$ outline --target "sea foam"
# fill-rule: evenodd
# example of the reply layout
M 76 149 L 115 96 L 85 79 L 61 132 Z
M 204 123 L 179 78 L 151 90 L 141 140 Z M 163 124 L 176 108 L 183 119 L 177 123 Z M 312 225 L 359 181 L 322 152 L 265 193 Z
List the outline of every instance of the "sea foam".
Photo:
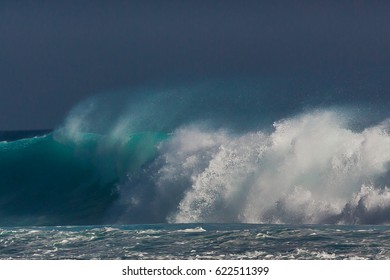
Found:
M 148 196 L 149 201 L 143 201 L 135 189 L 129 192 L 123 192 L 122 205 L 125 214 L 120 219 L 126 220 L 126 214 L 138 207 L 155 207 L 161 210 L 166 220 L 176 223 L 214 222 L 266 223 L 388 223 L 390 210 L 390 190 L 386 187 L 389 182 L 390 138 L 388 121 L 356 131 L 349 128 L 349 116 L 333 110 L 317 110 L 275 122 L 273 131 L 253 131 L 239 134 L 226 130 L 208 130 L 198 126 L 186 126 L 177 129 L 170 139 L 160 144 L 158 148 L 158 157 L 145 175 L 150 177 L 148 188 L 153 189 L 153 196 Z M 137 204 L 126 205 L 130 198 L 137 200 Z

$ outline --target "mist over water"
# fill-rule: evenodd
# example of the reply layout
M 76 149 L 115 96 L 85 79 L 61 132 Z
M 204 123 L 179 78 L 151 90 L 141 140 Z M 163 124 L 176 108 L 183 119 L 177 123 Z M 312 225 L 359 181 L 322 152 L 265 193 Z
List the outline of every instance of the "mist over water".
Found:
M 348 121 L 339 113 L 329 110 L 322 110 L 303 114 L 276 122 L 272 132 L 257 131 L 242 133 L 236 133 L 225 130 L 208 130 L 198 126 L 190 126 L 178 128 L 169 139 L 158 146 L 158 157 L 135 183 L 131 180 L 124 186 L 119 203 L 120 214 L 118 222 L 130 222 L 133 213 L 150 217 L 152 221 L 161 221 L 162 217 L 171 222 L 185 223 L 204 222 L 282 223 L 389 223 L 388 209 L 390 205 L 390 193 L 387 187 L 388 179 L 388 163 L 390 156 L 390 138 L 388 132 L 389 126 L 387 121 L 355 133 L 348 128 Z
M 324 102 L 322 91 L 309 94 L 309 89 L 289 88 L 289 84 L 273 82 L 264 83 L 232 82 L 209 83 L 160 89 L 146 88 L 99 95 L 82 102 L 72 110 L 62 126 L 42 140 L 30 139 L 0 144 L 1 153 L 12 148 L 23 155 L 31 153 L 33 142 L 44 141 L 42 145 L 55 145 L 55 149 L 49 149 L 50 161 L 41 161 L 39 167 L 52 173 L 43 179 L 26 171 L 27 177 L 22 184 L 24 190 L 38 186 L 42 194 L 59 187 L 61 191 L 50 204 L 42 204 L 38 211 L 28 207 L 15 210 L 11 205 L 26 203 L 28 191 L 14 192 L 9 188 L 3 191 L 10 200 L 3 204 L 0 216 L 14 219 L 15 224 L 70 224 L 187 223 L 207 222 L 242 223 L 388 224 L 390 220 L 390 134 L 390 122 L 381 106 L 370 103 L 367 96 L 348 103 L 341 92 L 328 93 L 328 101 Z M 23 161 L 23 157 L 15 157 L 15 166 L 27 171 L 30 163 L 39 160 L 39 154 L 30 157 L 29 164 Z M 3 180 L 3 184 L 13 184 L 17 188 L 22 185 L 11 177 Z M 53 196 L 45 195 L 46 200 Z

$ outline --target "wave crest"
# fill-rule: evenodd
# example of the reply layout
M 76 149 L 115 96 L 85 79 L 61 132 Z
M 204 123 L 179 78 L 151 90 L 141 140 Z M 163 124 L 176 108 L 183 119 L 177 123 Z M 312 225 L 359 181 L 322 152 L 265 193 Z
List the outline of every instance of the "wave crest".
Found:
M 183 127 L 175 131 L 170 139 L 159 145 L 159 157 L 145 175 L 154 178 L 149 183 L 149 189 L 153 189 L 153 195 L 143 197 L 154 202 L 138 201 L 138 205 L 158 208 L 160 216 L 171 222 L 183 223 L 204 222 L 284 223 L 386 223 L 389 219 L 385 217 L 389 211 L 389 192 L 386 187 L 389 180 L 390 141 L 388 121 L 357 131 L 350 130 L 347 116 L 334 111 L 324 110 L 304 114 L 275 123 L 273 132 L 260 131 L 237 134 L 224 130 L 212 131 L 196 126 Z M 122 206 L 128 208 L 120 218 L 126 220 L 126 213 L 133 211 L 122 200 Z M 137 190 L 125 193 L 126 199 L 137 196 Z

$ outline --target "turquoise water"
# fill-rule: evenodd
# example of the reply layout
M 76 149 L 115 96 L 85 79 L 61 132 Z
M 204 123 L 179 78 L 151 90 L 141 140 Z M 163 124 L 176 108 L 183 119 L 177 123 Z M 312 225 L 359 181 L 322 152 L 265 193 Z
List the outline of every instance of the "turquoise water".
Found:
M 167 137 L 164 133 L 146 133 L 130 134 L 118 142 L 98 134 L 83 134 L 77 142 L 58 136 L 54 133 L 50 133 L 40 136 L 10 141 L 0 142 L 0 225 L 26 225 L 71 224 L 95 224 L 102 223 L 104 214 L 108 207 L 118 196 L 116 187 L 126 175 L 139 170 L 142 165 L 153 159 L 156 153 L 156 144 Z

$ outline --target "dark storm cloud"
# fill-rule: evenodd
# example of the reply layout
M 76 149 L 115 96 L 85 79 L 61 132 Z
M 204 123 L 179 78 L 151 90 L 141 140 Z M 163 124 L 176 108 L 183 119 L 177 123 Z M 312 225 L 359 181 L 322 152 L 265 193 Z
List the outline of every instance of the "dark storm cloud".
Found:
M 5 1 L 0 4 L 0 129 L 18 129 L 51 127 L 59 123 L 71 106 L 87 96 L 98 92 L 125 88 L 153 81 L 169 81 L 185 79 L 203 79 L 228 75 L 261 75 L 265 73 L 276 75 L 304 71 L 311 73 L 337 75 L 341 73 L 351 73 L 359 79 L 369 69 L 375 69 L 375 74 L 382 75 L 388 70 L 390 58 L 390 21 L 388 17 L 390 5 L 387 1 L 272 1 L 150 1 L 29 1 Z

